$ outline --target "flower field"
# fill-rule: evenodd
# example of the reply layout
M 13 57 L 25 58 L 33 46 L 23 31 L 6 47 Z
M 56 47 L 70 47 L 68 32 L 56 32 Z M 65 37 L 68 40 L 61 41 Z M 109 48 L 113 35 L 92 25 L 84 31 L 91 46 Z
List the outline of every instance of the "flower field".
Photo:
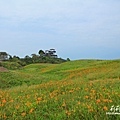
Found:
M 120 114 L 115 114 L 111 115 L 105 114 L 108 112 L 112 112 L 111 107 L 114 106 L 120 106 L 120 60 L 105 61 L 93 60 L 79 60 L 77 61 L 73 61 L 60 64 L 33 64 L 25 67 L 19 70 L 6 72 L 4 73 L 0 73 L 0 86 L 1 84 L 0 93 L 0 120 L 120 120 Z M 115 112 L 120 113 L 120 108 L 118 107 Z

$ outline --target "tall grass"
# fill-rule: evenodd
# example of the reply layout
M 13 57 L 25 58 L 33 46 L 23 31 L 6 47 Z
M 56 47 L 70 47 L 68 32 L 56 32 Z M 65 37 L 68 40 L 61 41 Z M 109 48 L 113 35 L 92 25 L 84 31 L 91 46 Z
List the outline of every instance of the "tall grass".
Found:
M 84 60 L 81 61 L 74 61 L 61 64 L 60 65 L 42 64 L 29 65 L 20 70 L 15 71 L 11 71 L 7 73 L 0 73 L 0 81 L 3 80 L 7 83 L 7 80 L 13 81 L 17 83 L 17 85 L 11 84 L 8 88 L 7 86 L 3 87 L 5 89 L 0 89 L 0 118 L 3 120 L 16 120 L 14 119 L 23 120 L 29 120 L 27 119 L 34 120 L 74 120 L 102 120 L 100 119 L 107 120 L 120 120 L 120 115 L 106 115 L 106 112 L 110 112 L 111 106 L 116 106 L 120 105 L 119 99 L 120 99 L 120 60 L 112 61 L 106 61 Z M 26 80 L 29 83 L 25 83 Z M 18 82 L 21 81 L 21 84 Z

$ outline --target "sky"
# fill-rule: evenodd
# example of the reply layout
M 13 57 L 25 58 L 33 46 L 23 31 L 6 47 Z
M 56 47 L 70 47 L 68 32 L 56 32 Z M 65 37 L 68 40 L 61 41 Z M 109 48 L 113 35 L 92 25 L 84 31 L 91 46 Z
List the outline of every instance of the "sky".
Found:
M 26 55 L 37 54 L 39 50 L 47 50 L 52 48 L 56 49 L 58 57 L 65 58 L 63 59 L 70 58 L 71 60 L 82 59 L 119 59 L 120 57 L 120 0 L 0 0 L 0 51 L 4 51 L 13 56 L 14 55 L 21 57 L 25 57 Z

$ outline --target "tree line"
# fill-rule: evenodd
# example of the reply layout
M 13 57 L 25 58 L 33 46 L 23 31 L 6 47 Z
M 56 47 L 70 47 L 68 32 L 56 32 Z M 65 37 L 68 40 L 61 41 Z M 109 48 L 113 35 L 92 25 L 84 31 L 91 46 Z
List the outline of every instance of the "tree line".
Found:
M 39 49 L 38 54 L 31 54 L 31 56 L 27 55 L 23 58 L 19 58 L 21 57 L 15 55 L 13 56 L 10 55 L 5 52 L 0 52 L 0 61 L 4 61 L 15 62 L 19 63 L 22 67 L 23 66 L 34 63 L 47 63 L 58 64 L 63 62 L 70 61 L 70 60 L 68 57 L 67 60 L 60 58 L 59 59 L 57 54 L 56 56 L 56 51 L 55 49 L 51 49 L 49 50 L 44 50 L 46 51 L 40 50 Z

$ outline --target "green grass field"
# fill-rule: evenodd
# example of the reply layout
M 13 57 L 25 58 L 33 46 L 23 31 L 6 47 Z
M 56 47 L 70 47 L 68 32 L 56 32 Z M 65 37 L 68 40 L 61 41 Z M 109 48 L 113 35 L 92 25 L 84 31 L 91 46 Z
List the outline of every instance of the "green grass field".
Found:
M 24 67 L 18 70 L 10 70 L 7 72 L 0 72 L 0 120 L 120 120 L 120 65 L 120 60 L 75 60 L 77 61 L 72 61 L 59 64 L 32 64 Z M 114 112 L 119 114 L 107 115 L 106 112 Z M 112 108 L 113 105 L 113 110 Z

